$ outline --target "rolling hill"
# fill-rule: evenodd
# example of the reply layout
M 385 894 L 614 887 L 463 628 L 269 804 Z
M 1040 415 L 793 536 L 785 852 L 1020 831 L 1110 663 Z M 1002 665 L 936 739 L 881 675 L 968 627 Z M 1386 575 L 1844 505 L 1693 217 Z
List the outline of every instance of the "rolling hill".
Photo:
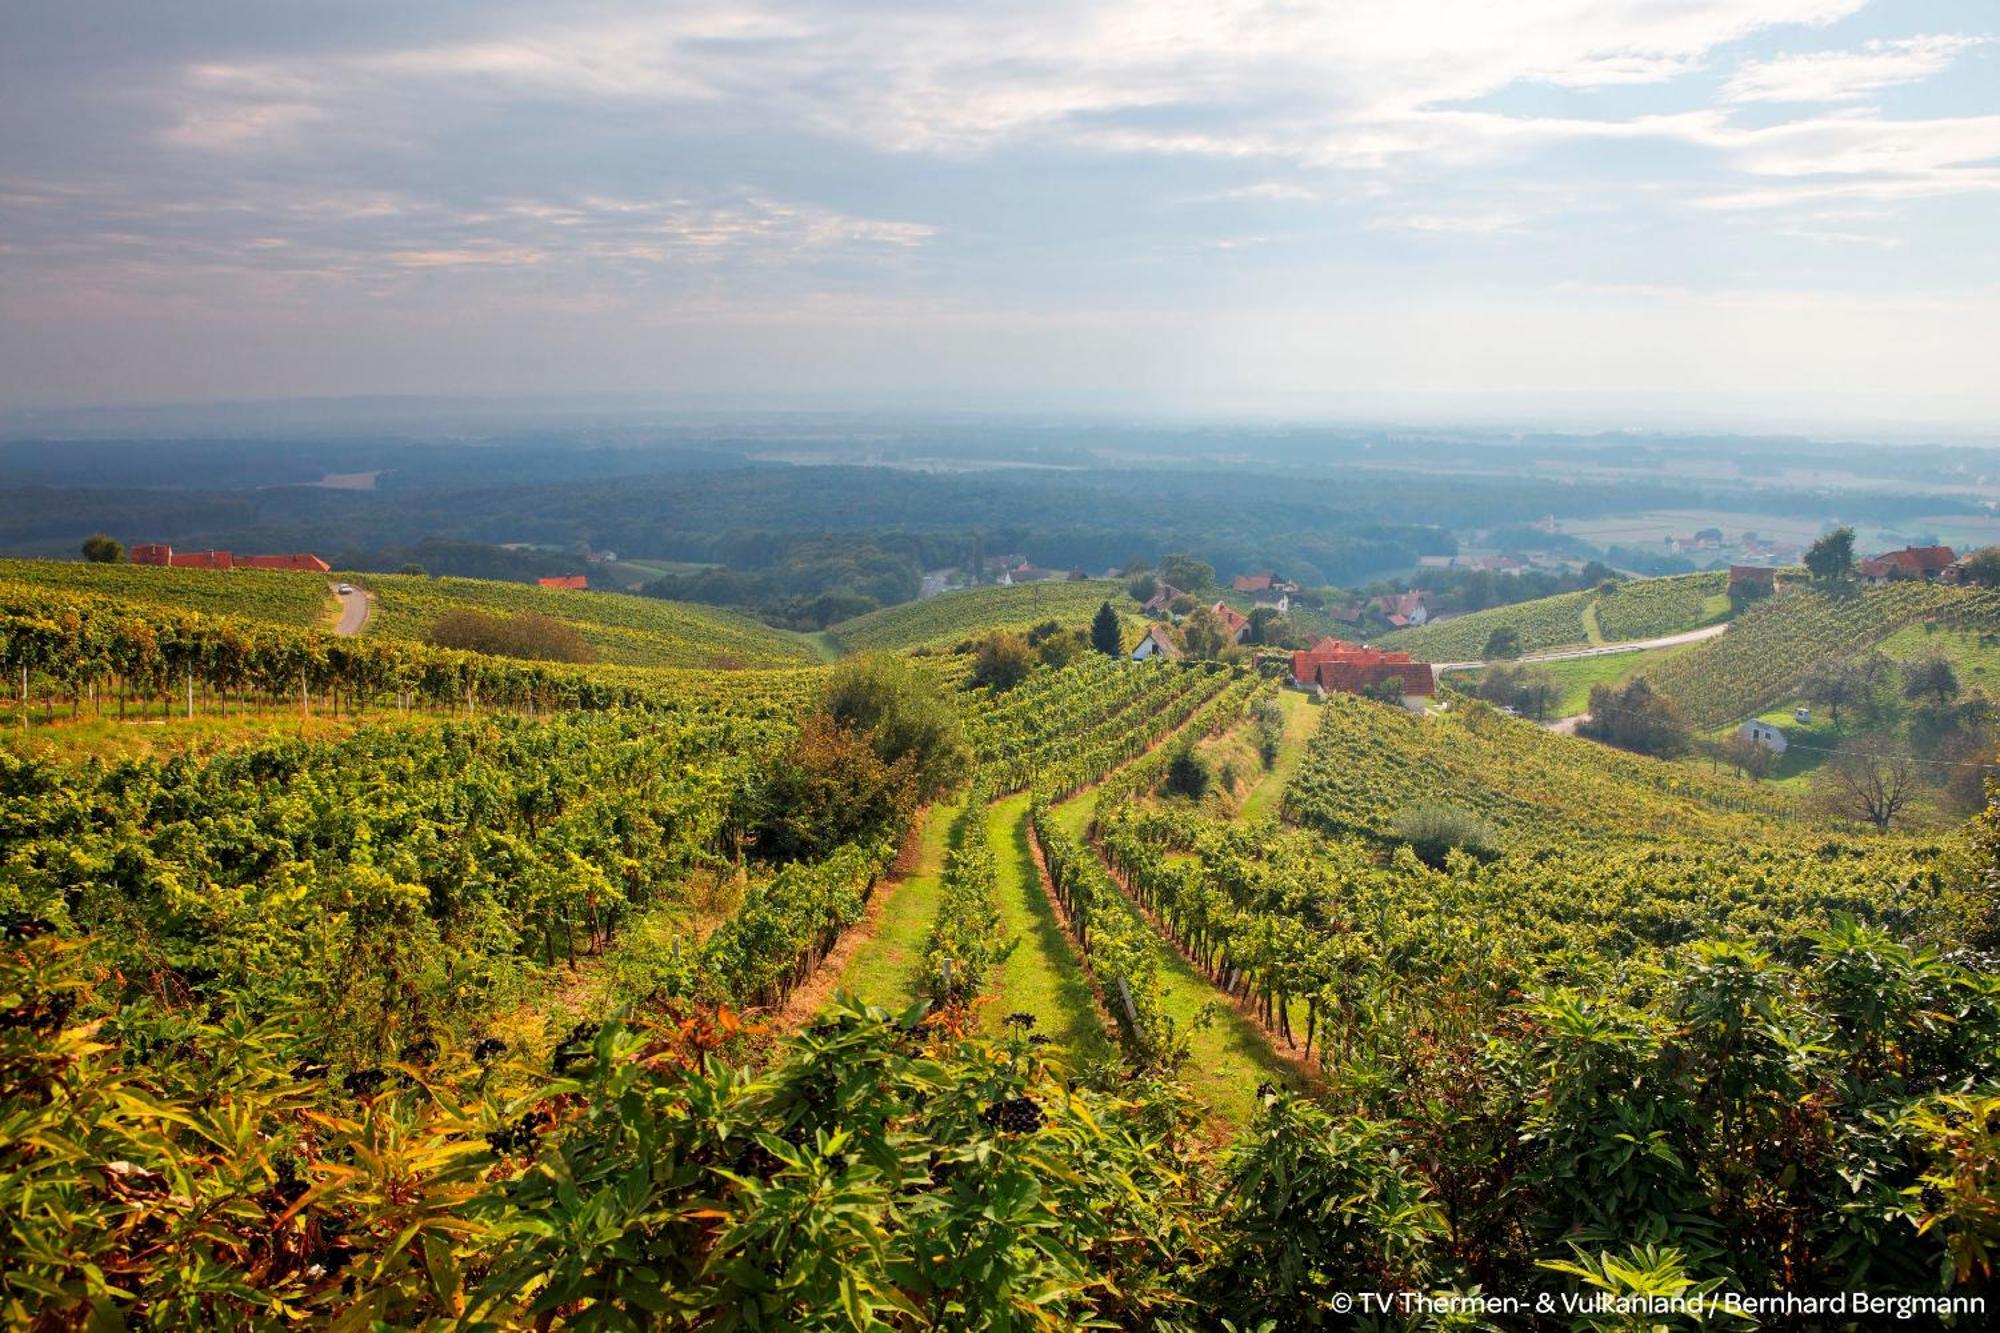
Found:
M 1005 587 L 985 587 L 949 592 L 925 600 L 883 608 L 832 626 L 829 634 L 846 649 L 883 651 L 948 646 L 995 629 L 1023 630 L 1052 619 L 1068 626 L 1085 625 L 1107 599 L 1128 620 L 1136 617 L 1137 607 L 1121 583 L 1092 580 L 1043 582 Z
M 1422 661 L 1479 661 L 1493 632 L 1508 628 L 1517 636 L 1519 653 L 1529 654 L 1590 644 L 1662 637 L 1726 619 L 1731 609 L 1725 590 L 1727 576 L 1717 571 L 1610 583 L 1601 587 L 1488 609 L 1433 624 L 1395 631 L 1381 637 L 1383 647 L 1408 651 Z

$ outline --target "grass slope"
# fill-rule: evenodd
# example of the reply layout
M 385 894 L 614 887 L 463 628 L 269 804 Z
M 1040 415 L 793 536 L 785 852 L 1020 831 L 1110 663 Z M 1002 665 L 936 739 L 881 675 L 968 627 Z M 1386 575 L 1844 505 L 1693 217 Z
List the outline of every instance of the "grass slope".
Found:
M 951 645 L 994 629 L 1023 629 L 1051 620 L 1073 626 L 1086 625 L 1107 599 L 1126 619 L 1136 621 L 1137 606 L 1120 583 L 1097 580 L 1072 582 L 1045 582 L 1006 587 L 986 587 L 950 592 L 920 601 L 884 608 L 833 626 L 829 634 L 848 650 L 890 651 Z M 1135 636 L 1128 625 L 1128 639 Z
M 939 908 L 939 879 L 950 843 L 950 830 L 961 804 L 933 807 L 927 812 L 920 839 L 917 869 L 883 887 L 891 896 L 883 906 L 878 931 L 849 957 L 836 989 L 895 1011 L 923 998 L 918 984 L 922 971 L 925 945 Z
M 1011 955 L 998 966 L 989 994 L 994 998 L 983 1014 L 989 1029 L 998 1032 L 1007 1013 L 1024 1012 L 1036 1015 L 1039 1031 L 1062 1044 L 1078 1059 L 1098 1059 L 1116 1051 L 1104 1030 L 1089 983 L 1041 885 L 1032 858 L 1028 820 L 1029 796 L 1024 792 L 995 803 L 988 811 L 989 839 L 997 860 L 996 897 L 1003 935 L 1018 941 Z
M 440 614 L 466 608 L 495 615 L 531 612 L 552 616 L 573 626 L 596 650 L 601 662 L 627 665 L 711 668 L 797 666 L 821 660 L 821 652 L 801 636 L 775 629 L 738 614 L 705 606 L 610 593 L 551 591 L 531 585 L 455 578 L 371 574 L 350 576 L 374 595 L 374 606 L 366 633 L 424 640 Z

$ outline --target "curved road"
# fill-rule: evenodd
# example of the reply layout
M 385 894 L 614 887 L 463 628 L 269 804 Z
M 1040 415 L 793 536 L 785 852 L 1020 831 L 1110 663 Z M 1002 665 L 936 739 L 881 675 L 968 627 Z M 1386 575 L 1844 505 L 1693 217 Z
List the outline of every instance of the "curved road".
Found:
M 1694 643 L 1718 636 L 1728 629 L 1728 621 L 1693 630 L 1649 639 L 1627 641 L 1533 654 L 1492 661 L 1472 661 L 1432 663 L 1435 671 L 1479 670 L 1492 665 L 1516 665 L 1542 663 L 1615 655 Z
M 350 637 L 359 633 L 364 627 L 369 617 L 372 600 L 367 592 L 357 587 L 353 592 L 343 595 L 336 591 L 335 595 L 342 605 L 342 611 L 334 631 L 337 635 Z M 337 584 L 329 586 L 337 588 Z

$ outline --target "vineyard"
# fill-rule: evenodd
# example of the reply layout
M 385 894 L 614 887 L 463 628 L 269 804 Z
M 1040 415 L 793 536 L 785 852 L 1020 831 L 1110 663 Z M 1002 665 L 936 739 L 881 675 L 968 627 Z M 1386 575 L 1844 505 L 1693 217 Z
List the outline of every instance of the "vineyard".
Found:
M 499 1327 L 1214 1327 L 1341 1327 L 1339 1294 L 1354 1291 L 1983 1290 L 2000 1229 L 2000 1001 L 1983 948 L 1999 937 L 1986 885 L 2000 833 L 1872 837 L 1818 825 L 1787 791 L 1570 740 L 1464 700 L 1429 716 L 1336 693 L 1299 749 L 1267 728 L 1277 685 L 1244 666 L 1081 655 L 1002 688 L 975 683 L 966 653 L 749 672 L 535 665 L 27 583 L 0 583 L 0 653 L 51 738 L 71 710 L 338 707 L 381 722 L 330 741 L 267 734 L 208 754 L 105 761 L 0 757 L 0 1252 L 0 1299 L 11 1319 L 252 1326 L 281 1308 L 292 1321 Z M 1987 614 L 1985 599 L 1912 586 L 1837 602 L 1791 593 L 1751 612 L 1714 649 L 1772 610 L 1847 616 L 1783 643 Z M 1176 777 L 1206 737 L 1253 765 L 1260 734 L 1295 747 L 1265 763 L 1283 821 L 1245 821 Z M 845 947 L 900 918 L 909 928 L 871 975 L 883 994 L 837 997 L 826 983 Z M 1695 579 L 1620 607 L 1622 631 L 1666 625 L 1715 594 Z M 774 838 L 842 830 L 890 791 L 896 815 L 780 858 Z M 930 800 L 927 836 L 895 842 Z M 918 790 L 921 754 L 947 779 Z M 864 1003 L 926 999 L 894 1016 Z
M 1655 687 L 1676 702 L 1697 726 L 1718 727 L 1756 714 L 1784 699 L 1813 664 L 1864 651 L 1906 626 L 1930 620 L 1958 629 L 1985 630 L 2000 628 L 2000 594 L 1915 581 L 1833 591 L 1795 589 L 1754 604 L 1735 620 L 1726 634 L 1686 651 L 1647 674 Z
M 975 748 L 981 768 L 998 792 L 1016 791 L 1031 785 L 1050 795 L 1067 794 L 1138 755 L 1220 695 L 1240 706 L 1258 682 L 1246 673 L 1207 664 L 1132 663 L 1092 653 L 1072 665 L 1039 676 L 1007 693 L 995 707 L 974 716 Z
M 992 630 L 1023 630 L 1052 620 L 1069 627 L 1086 626 L 1107 599 L 1128 622 L 1128 641 L 1136 637 L 1137 607 L 1121 584 L 1102 581 L 1047 581 L 1004 587 L 986 587 L 950 592 L 916 602 L 884 608 L 833 626 L 829 633 L 843 645 L 853 651 L 894 651 L 928 647 L 948 647 Z
M 495 614 L 535 613 L 552 617 L 576 628 L 605 664 L 699 668 L 733 668 L 807 665 L 817 659 L 799 638 L 738 614 L 710 607 L 619 594 L 582 591 L 552 591 L 529 585 L 469 579 L 374 574 L 354 576 L 374 597 L 367 633 L 425 641 L 439 617 L 451 611 L 471 610 Z
M 1611 642 L 1668 636 L 1712 622 L 1729 613 L 1726 571 L 1703 573 L 1609 583 L 1599 589 L 1593 606 L 1602 638 Z
M 1511 630 L 1518 636 L 1517 652 L 1532 653 L 1586 644 L 1591 639 L 1583 616 L 1596 594 L 1586 590 L 1476 612 L 1437 624 L 1394 631 L 1381 637 L 1380 647 L 1408 652 L 1422 661 L 1477 661 L 1485 658 L 1488 641 L 1496 631 Z
M 1288 818 L 1325 833 L 1387 838 L 1398 812 L 1427 801 L 1442 801 L 1473 811 L 1491 823 L 1503 845 L 1560 843 L 1578 837 L 1659 840 L 1756 836 L 1756 830 L 1798 814 L 1791 798 L 1736 779 L 1571 740 L 1476 705 L 1423 719 L 1347 696 L 1332 696 L 1283 803 Z
M 308 574 L 244 569 L 222 572 L 200 569 L 61 561 L 0 560 L 0 583 L 9 587 L 12 596 L 52 604 L 74 597 L 112 600 L 132 607 L 160 611 L 187 611 L 304 628 L 331 625 L 338 609 L 326 578 Z

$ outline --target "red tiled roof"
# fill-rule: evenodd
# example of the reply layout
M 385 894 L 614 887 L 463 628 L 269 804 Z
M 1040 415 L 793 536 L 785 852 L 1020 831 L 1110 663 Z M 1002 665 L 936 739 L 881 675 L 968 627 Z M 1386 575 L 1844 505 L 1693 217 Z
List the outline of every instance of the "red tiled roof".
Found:
M 1769 587 L 1775 587 L 1775 568 L 1760 566 L 1746 566 L 1731 564 L 1728 571 L 1728 580 L 1729 584 L 1754 583 Z
M 1435 693 L 1434 672 L 1429 664 L 1414 661 L 1407 652 L 1389 652 L 1336 639 L 1326 639 L 1307 650 L 1293 653 L 1293 677 L 1302 684 L 1318 684 L 1325 689 L 1358 693 L 1392 678 L 1401 678 L 1404 695 L 1431 696 Z
M 1274 576 L 1270 571 L 1259 575 L 1237 575 L 1232 582 L 1233 591 L 1251 593 L 1270 590 Z
M 1952 564 L 1956 558 L 1955 552 L 1949 546 L 1933 546 L 1919 547 L 1909 546 L 1900 551 L 1885 553 L 1876 557 L 1873 563 L 1886 564 L 1907 575 L 1914 577 L 1937 574 Z
M 1210 609 L 1231 635 L 1239 634 L 1249 623 L 1249 619 L 1222 601 L 1217 601 Z

